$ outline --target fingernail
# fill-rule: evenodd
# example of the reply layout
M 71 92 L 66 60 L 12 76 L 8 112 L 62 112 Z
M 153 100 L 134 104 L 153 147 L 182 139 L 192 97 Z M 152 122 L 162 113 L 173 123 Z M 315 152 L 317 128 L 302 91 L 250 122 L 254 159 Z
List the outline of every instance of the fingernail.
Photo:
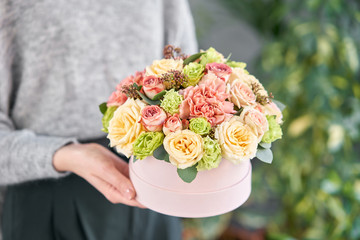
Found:
M 129 188 L 128 187 L 125 191 L 125 197 L 129 199 L 130 200 L 134 199 L 135 191 L 133 189 Z

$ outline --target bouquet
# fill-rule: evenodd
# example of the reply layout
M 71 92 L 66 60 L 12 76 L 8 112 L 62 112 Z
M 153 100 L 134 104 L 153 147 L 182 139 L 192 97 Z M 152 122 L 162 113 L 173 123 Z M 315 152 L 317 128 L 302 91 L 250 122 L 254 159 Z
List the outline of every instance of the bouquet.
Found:
M 180 49 L 169 45 L 164 48 L 164 59 L 156 60 L 143 71 L 137 72 L 121 81 L 107 101 L 99 106 L 102 114 L 103 132 L 107 132 L 111 147 L 115 147 L 117 151 L 128 157 L 133 156 L 133 161 L 142 160 L 146 162 L 146 158 L 152 156 L 157 159 L 165 161 L 176 166 L 178 175 L 183 181 L 188 183 L 193 181 L 199 171 L 207 171 L 218 167 L 221 161 L 230 161 L 236 164 L 256 157 L 260 160 L 268 163 L 272 163 L 271 143 L 282 137 L 282 104 L 274 100 L 272 94 L 268 93 L 259 80 L 246 70 L 246 64 L 242 62 L 231 61 L 213 48 L 188 56 L 182 54 Z

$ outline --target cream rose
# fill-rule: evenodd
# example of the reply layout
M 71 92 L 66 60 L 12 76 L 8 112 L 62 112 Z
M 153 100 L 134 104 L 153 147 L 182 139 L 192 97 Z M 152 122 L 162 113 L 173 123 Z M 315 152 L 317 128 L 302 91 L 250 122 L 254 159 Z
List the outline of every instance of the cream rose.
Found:
M 258 142 L 260 142 L 265 132 L 269 130 L 269 127 L 267 119 L 265 115 L 259 111 L 251 107 L 245 107 L 241 113 L 240 116 L 240 121 L 249 126 L 253 131 L 258 138 Z
M 117 151 L 122 153 L 129 158 L 133 153 L 133 143 L 140 134 L 146 130 L 144 128 L 140 122 L 141 116 L 141 110 L 147 105 L 140 100 L 136 100 L 129 98 L 124 104 L 118 107 L 118 109 L 114 113 L 114 117 L 110 120 L 108 129 L 109 133 L 107 137 L 110 141 L 110 147 L 116 147 Z
M 230 96 L 230 98 L 231 102 L 239 108 L 246 106 L 248 106 L 255 105 L 256 101 L 256 97 L 255 95 L 249 86 L 240 80 L 236 79 L 227 85 L 227 92 Z
M 160 59 L 162 60 L 157 60 L 153 61 L 152 65 L 146 67 L 146 75 L 148 76 L 153 75 L 159 77 L 163 74 L 168 72 L 171 70 L 175 70 L 182 71 L 183 67 L 183 60 L 165 59 Z
M 240 118 L 234 115 L 229 121 L 221 123 L 215 130 L 215 136 L 218 140 L 222 150 L 222 156 L 226 159 L 236 163 L 254 158 L 256 154 L 257 149 L 258 141 L 257 137 L 249 126 L 240 121 Z
M 189 130 L 181 130 L 169 134 L 164 138 L 163 144 L 165 149 L 168 153 L 170 162 L 178 168 L 183 169 L 190 167 L 200 161 L 203 155 L 203 140 L 201 136 Z
M 262 95 L 263 96 L 268 96 L 268 93 L 258 79 L 252 75 L 248 74 L 244 69 L 240 68 L 232 68 L 232 72 L 229 78 L 228 82 L 231 83 L 235 80 L 238 79 L 246 84 L 251 89 L 253 84 L 257 84 L 257 85 L 259 88 L 258 94 Z

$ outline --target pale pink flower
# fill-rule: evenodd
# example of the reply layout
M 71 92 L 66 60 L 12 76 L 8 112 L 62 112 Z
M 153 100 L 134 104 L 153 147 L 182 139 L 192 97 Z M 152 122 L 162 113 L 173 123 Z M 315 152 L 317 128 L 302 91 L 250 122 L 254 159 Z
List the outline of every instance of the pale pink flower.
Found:
M 244 107 L 244 108 L 240 115 L 240 121 L 249 126 L 257 137 L 258 137 L 258 142 L 260 142 L 265 132 L 269 130 L 269 127 L 267 119 L 264 114 L 257 110 L 252 107 L 246 106 L 248 107 Z
M 232 68 L 227 65 L 223 63 L 219 63 L 213 62 L 215 63 L 210 63 L 206 64 L 206 72 L 209 73 L 213 73 L 219 78 L 225 82 L 228 80 L 232 72 Z
M 167 117 L 165 111 L 161 109 L 158 105 L 148 105 L 141 110 L 141 120 L 140 120 L 143 126 L 149 131 L 155 132 L 156 131 L 161 131 L 164 123 Z
M 159 78 L 155 76 L 151 75 L 152 76 L 148 76 L 143 79 L 143 86 L 142 90 L 144 91 L 145 95 L 151 99 L 153 99 L 155 95 L 156 95 L 166 89 L 165 88 L 165 87 L 162 80 Z
M 237 79 L 228 84 L 228 92 L 230 95 L 230 100 L 239 108 L 241 107 L 255 105 L 256 103 L 256 96 L 253 92 L 250 87 L 249 87 L 243 82 Z
M 163 131 L 165 135 L 167 135 L 172 132 L 179 131 L 177 130 L 182 130 L 182 123 L 180 119 L 178 114 L 174 114 L 174 115 L 167 118 L 163 126 Z

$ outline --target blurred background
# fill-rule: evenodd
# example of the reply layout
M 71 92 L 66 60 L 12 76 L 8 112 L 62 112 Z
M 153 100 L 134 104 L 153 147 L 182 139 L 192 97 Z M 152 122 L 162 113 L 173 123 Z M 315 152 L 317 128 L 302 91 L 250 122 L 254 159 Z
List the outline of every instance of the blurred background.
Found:
M 206 49 L 212 46 L 226 56 L 232 52 L 232 60 L 247 62 L 250 73 L 256 76 L 277 99 L 288 106 L 284 111 L 283 139 L 273 143 L 274 161 L 269 165 L 253 159 L 253 184 L 252 194 L 246 204 L 229 214 L 203 219 L 184 219 L 184 239 L 257 239 L 287 240 L 292 239 L 360 239 L 360 75 L 359 71 L 360 27 L 360 0 L 189 0 L 197 28 L 197 33 L 200 49 Z

